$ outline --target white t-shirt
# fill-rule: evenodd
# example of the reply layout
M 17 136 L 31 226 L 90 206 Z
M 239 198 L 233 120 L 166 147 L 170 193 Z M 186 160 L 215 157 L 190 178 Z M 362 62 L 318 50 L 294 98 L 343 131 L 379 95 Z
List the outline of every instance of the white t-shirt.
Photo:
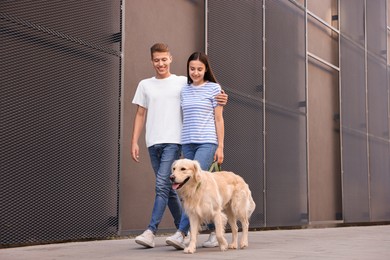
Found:
M 147 109 L 146 128 L 146 143 L 147 147 L 157 144 L 170 143 L 180 144 L 181 139 L 182 119 L 180 101 L 180 96 L 182 88 L 187 83 L 187 78 L 183 76 L 177 76 L 173 74 L 167 78 L 163 79 L 158 79 L 154 77 L 140 81 L 133 99 L 132 103 L 143 107 Z

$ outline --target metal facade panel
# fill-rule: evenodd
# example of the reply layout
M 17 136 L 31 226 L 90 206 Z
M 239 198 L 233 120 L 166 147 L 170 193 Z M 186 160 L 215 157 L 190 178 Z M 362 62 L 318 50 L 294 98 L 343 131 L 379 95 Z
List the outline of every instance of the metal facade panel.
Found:
M 343 36 L 341 40 L 342 113 L 343 145 L 343 196 L 344 218 L 345 222 L 355 222 L 389 220 L 389 210 L 386 203 L 389 199 L 388 187 L 390 170 L 389 137 L 389 98 L 386 60 L 387 56 L 386 1 L 360 1 L 342 0 L 341 5 L 341 32 Z
M 306 125 L 305 68 L 305 34 L 304 11 L 289 1 L 266 1 L 265 31 L 266 47 L 265 56 L 266 76 L 265 92 L 266 112 L 265 119 L 266 191 L 266 226 L 276 226 L 301 225 L 307 223 L 308 219 L 307 212 Z
M 342 127 L 350 131 L 354 131 L 359 133 L 362 135 L 366 135 L 367 131 L 366 104 L 366 87 L 365 80 L 366 82 L 365 65 L 365 53 L 364 49 L 349 38 L 342 36 L 341 39 L 341 69 L 340 73 L 342 78 L 341 85 L 341 99 Z
M 388 100 L 387 73 L 386 59 L 387 53 L 386 43 L 387 39 L 386 18 L 386 0 L 382 0 L 380 1 L 367 1 L 367 52 L 367 79 L 368 101 L 368 132 L 375 136 L 389 140 L 388 117 Z
M 209 0 L 207 8 L 207 51 L 217 79 L 229 95 L 229 103 L 224 110 L 225 128 L 225 161 L 223 165 L 224 169 L 233 171 L 241 175 L 248 182 L 253 194 L 257 207 L 250 220 L 251 227 L 260 227 L 264 225 L 264 165 L 263 160 L 264 156 L 263 131 L 263 105 L 262 101 L 263 95 L 263 17 L 262 0 L 238 1 L 217 1 Z
M 365 40 L 364 13 L 365 12 L 364 5 L 365 0 L 340 0 L 340 13 L 339 17 L 340 23 L 340 31 L 343 36 L 349 39 L 360 46 L 364 48 L 365 44 Z
M 367 59 L 367 72 L 368 106 L 368 118 L 369 123 L 368 132 L 377 137 L 389 140 L 388 117 L 388 102 L 387 71 L 386 61 L 387 55 L 387 37 L 386 14 L 386 0 L 382 0 L 378 1 L 367 1 L 367 48 L 368 52 Z
M 365 222 L 369 221 L 369 184 L 368 179 L 367 136 L 352 130 L 344 128 L 343 131 L 342 141 L 343 175 L 343 218 L 345 223 L 358 222 Z
M 364 17 L 364 1 L 344 0 L 340 2 L 340 19 L 341 43 L 340 47 L 341 61 L 340 69 L 341 81 L 341 115 L 342 137 L 343 207 L 343 218 L 345 222 L 369 221 L 369 203 L 368 162 L 367 134 L 366 95 L 365 50 L 365 40 Z
M 387 69 L 386 62 L 381 59 L 368 55 L 367 60 L 367 87 L 368 121 L 368 132 L 369 134 L 379 138 L 384 138 L 385 140 L 389 140 L 389 130 L 388 107 L 388 98 L 387 75 Z
M 0 76 L 1 86 L 1 145 L 0 220 L 0 241 L 2 245 L 43 243 L 76 239 L 108 237 L 117 234 L 118 190 L 119 126 L 120 64 L 119 43 L 115 35 L 120 32 L 120 1 L 79 2 L 49 1 L 2 1 L 0 5 L 1 15 L 0 50 L 2 63 Z
M 370 165 L 370 221 L 390 221 L 390 191 L 389 187 L 390 181 L 390 153 L 389 144 L 390 142 L 382 139 L 372 137 L 369 139 Z
M 343 204 L 343 215 L 344 221 L 348 222 L 367 221 L 369 209 L 368 200 L 369 195 L 368 184 L 367 127 L 366 107 L 365 70 L 365 58 L 364 49 L 353 41 L 341 36 L 341 101 L 342 150 Z M 341 20 L 341 27 L 345 23 Z
M 386 0 L 378 0 L 372 1 L 366 0 L 366 22 L 367 44 L 367 49 L 370 54 L 386 62 L 386 47 L 387 49 L 386 42 L 387 23 L 386 18 Z
M 387 41 L 386 0 L 367 1 L 366 5 L 367 27 L 367 73 L 368 117 L 369 149 L 370 204 L 370 221 L 390 220 L 390 190 L 388 186 L 390 182 L 390 160 L 389 145 L 390 141 L 389 136 L 389 108 L 387 76 Z

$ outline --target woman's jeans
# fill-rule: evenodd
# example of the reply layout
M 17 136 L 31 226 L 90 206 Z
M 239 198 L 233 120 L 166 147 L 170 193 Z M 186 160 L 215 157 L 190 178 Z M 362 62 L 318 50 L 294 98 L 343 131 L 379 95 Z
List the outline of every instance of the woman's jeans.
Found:
M 152 166 L 156 177 L 155 190 L 155 200 L 150 223 L 148 227 L 155 234 L 160 223 L 167 205 L 173 217 L 176 228 L 179 228 L 180 219 L 182 214 L 181 203 L 176 191 L 172 189 L 172 184 L 170 180 L 171 168 L 172 163 L 180 157 L 181 153 L 181 145 L 177 144 L 157 144 L 148 148 Z
M 217 144 L 207 143 L 202 144 L 183 144 L 182 147 L 184 158 L 195 160 L 199 162 L 202 170 L 208 170 L 212 164 L 214 159 L 214 155 L 217 148 Z M 185 212 L 183 211 L 180 223 L 179 230 L 187 235 L 188 231 L 190 227 L 189 219 Z M 209 224 L 209 229 L 215 229 L 213 224 Z

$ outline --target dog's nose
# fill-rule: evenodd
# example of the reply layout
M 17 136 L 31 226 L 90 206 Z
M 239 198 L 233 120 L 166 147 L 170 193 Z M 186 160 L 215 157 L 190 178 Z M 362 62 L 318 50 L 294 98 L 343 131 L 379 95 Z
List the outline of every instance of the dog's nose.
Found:
M 170 175 L 170 179 L 173 183 L 175 181 L 175 177 L 172 173 L 172 175 Z

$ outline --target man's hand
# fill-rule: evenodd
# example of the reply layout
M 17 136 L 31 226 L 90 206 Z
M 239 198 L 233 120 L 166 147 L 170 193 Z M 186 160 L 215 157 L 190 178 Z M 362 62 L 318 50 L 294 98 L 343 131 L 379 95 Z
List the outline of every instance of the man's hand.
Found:
M 215 99 L 217 101 L 218 105 L 224 106 L 226 105 L 228 100 L 228 96 L 223 89 L 222 91 L 221 89 L 221 93 L 216 96 Z
M 139 148 L 138 144 L 133 144 L 131 150 L 132 159 L 137 162 L 139 162 Z

